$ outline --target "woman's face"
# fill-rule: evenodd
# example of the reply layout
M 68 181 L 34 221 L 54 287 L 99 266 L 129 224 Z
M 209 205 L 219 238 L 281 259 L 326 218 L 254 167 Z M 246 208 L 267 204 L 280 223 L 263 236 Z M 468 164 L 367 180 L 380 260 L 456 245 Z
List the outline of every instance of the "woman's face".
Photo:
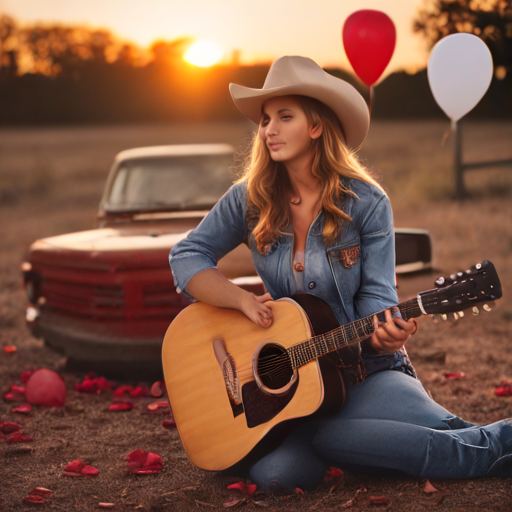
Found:
M 321 132 L 321 127 L 312 128 L 308 127 L 307 119 L 299 103 L 295 98 L 288 96 L 281 96 L 269 99 L 263 105 L 263 112 L 259 127 L 259 135 L 269 150 L 271 158 L 275 161 L 288 162 L 306 155 L 312 151 L 312 140 L 320 136 Z

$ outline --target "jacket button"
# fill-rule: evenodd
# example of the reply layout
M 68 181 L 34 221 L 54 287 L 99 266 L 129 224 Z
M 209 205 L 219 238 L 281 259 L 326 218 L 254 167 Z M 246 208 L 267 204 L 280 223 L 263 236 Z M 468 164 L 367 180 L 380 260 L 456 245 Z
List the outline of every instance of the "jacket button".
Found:
M 313 281 L 311 282 L 310 282 L 308 286 L 310 290 L 311 289 L 314 289 L 316 285 L 317 284 Z

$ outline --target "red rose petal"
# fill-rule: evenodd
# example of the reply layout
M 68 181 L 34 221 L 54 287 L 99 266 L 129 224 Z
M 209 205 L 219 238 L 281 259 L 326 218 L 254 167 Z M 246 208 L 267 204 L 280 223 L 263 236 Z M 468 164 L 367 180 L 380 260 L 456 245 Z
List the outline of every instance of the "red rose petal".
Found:
M 326 472 L 325 476 L 324 477 L 324 481 L 329 481 L 338 479 L 342 478 L 344 474 L 342 470 L 338 468 L 332 467 L 330 467 Z
M 142 475 L 149 474 L 155 474 L 159 473 L 162 469 L 162 467 L 145 467 L 141 468 L 136 468 L 132 469 L 132 472 L 138 474 L 144 474 Z
M 67 464 L 65 468 L 66 471 L 75 472 L 81 472 L 85 465 L 83 461 L 81 460 L 76 460 Z
M 83 476 L 81 472 L 69 471 L 65 471 L 65 470 L 61 473 L 65 476 L 74 477 L 81 477 Z
M 146 460 L 147 456 L 147 452 L 143 450 L 137 450 L 130 452 L 127 457 L 127 459 L 130 468 L 138 467 L 142 467 L 144 464 Z
M 155 411 L 161 408 L 168 407 L 169 407 L 169 405 L 168 401 L 158 401 L 152 403 L 147 406 L 147 409 L 151 411 Z
M 162 422 L 162 426 L 166 429 L 171 430 L 175 428 L 176 428 L 176 423 L 174 419 L 167 419 Z
M 246 487 L 247 496 L 250 497 L 252 497 L 257 488 L 257 485 L 255 484 L 251 484 Z
M 136 450 L 127 455 L 128 466 L 133 473 L 140 474 L 152 474 L 159 473 L 163 467 L 163 459 L 157 454 L 150 452 L 149 453 L 143 450 Z
M 127 385 L 121 385 L 123 386 L 119 386 L 113 393 L 113 396 L 116 397 L 122 397 L 126 394 L 133 390 L 133 386 Z
M 5 393 L 3 398 L 6 400 L 15 401 L 25 401 L 25 389 L 26 388 L 15 385 L 11 385 L 8 391 Z
M 163 461 L 161 457 L 157 454 L 150 452 L 147 455 L 147 456 L 146 460 L 144 464 L 145 467 L 159 465 L 159 466 L 163 466 Z
M 165 385 L 164 381 L 157 381 L 151 386 L 150 395 L 154 397 L 159 397 L 163 395 L 163 389 Z
M 243 482 L 238 482 L 228 486 L 227 489 L 233 489 L 241 491 L 243 495 L 250 498 L 254 493 L 258 485 L 254 484 L 247 484 Z
M 10 345 L 2 347 L 4 348 L 4 352 L 9 353 L 15 353 L 17 350 L 18 349 L 14 346 Z
M 94 373 L 89 373 L 85 378 L 82 383 L 76 383 L 75 389 L 80 392 L 85 393 L 93 394 L 95 393 L 100 394 L 103 390 L 108 389 L 112 387 L 111 383 L 107 381 L 105 377 L 96 377 Z
M 465 377 L 466 374 L 464 372 L 460 372 L 458 373 L 446 373 L 444 374 L 445 378 L 450 379 L 459 379 Z
M 7 434 L 17 431 L 21 429 L 21 426 L 16 423 L 7 421 L 0 424 L 0 432 Z
M 84 467 L 81 472 L 84 476 L 96 476 L 99 474 L 99 470 L 96 468 L 89 465 L 88 465 Z
M 149 391 L 146 385 L 143 386 L 139 385 L 138 386 L 130 391 L 129 394 L 132 397 L 148 396 L 149 395 Z
M 373 496 L 369 497 L 370 504 L 380 505 L 384 505 L 388 503 L 389 501 L 388 497 L 386 496 Z
M 25 370 L 27 371 L 23 371 L 20 376 L 20 380 L 25 384 L 33 373 L 34 373 L 34 370 Z
M 134 406 L 133 403 L 126 401 L 122 402 L 116 402 L 110 405 L 108 408 L 109 411 L 128 411 L 132 410 Z
M 495 389 L 494 393 L 498 396 L 512 396 L 512 387 L 499 387 Z
M 495 395 L 500 396 L 512 396 L 512 382 L 504 380 L 499 385 L 494 391 Z
M 80 392 L 84 393 L 88 393 L 91 394 L 96 392 L 97 391 L 96 382 L 95 380 L 87 379 L 83 379 L 85 380 L 81 383 L 76 384 L 75 389 Z
M 115 503 L 100 503 L 97 505 L 101 508 L 115 508 Z
M 12 409 L 11 412 L 14 412 L 26 414 L 30 413 L 32 409 L 32 407 L 30 404 L 24 403 L 26 404 L 22 404 Z
M 10 434 L 7 438 L 7 443 L 16 443 L 32 441 L 34 439 L 31 437 L 26 435 L 21 429 Z
M 297 488 L 295 490 L 295 494 L 298 495 L 302 496 L 305 495 L 305 491 L 301 490 L 303 489 Z
M 99 393 L 105 389 L 109 389 L 112 387 L 110 383 L 107 381 L 105 377 L 100 377 L 96 379 L 96 385 Z
M 45 497 L 37 495 L 27 495 L 23 500 L 24 503 L 31 504 L 44 504 L 46 501 Z
M 40 487 L 36 487 L 29 493 L 32 495 L 36 495 L 45 496 L 51 494 L 53 494 L 54 491 L 44 488 Z

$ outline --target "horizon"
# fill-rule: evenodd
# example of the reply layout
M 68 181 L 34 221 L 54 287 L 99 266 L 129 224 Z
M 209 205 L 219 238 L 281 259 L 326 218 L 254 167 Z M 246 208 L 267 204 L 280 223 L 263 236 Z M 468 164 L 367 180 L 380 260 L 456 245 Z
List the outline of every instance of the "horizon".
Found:
M 429 53 L 421 35 L 412 33 L 412 22 L 415 11 L 424 4 L 424 0 L 389 0 L 382 9 L 383 0 L 347 0 L 343 3 L 331 0 L 318 0 L 316 7 L 305 0 L 281 0 L 277 6 L 270 0 L 260 0 L 257 6 L 236 0 L 218 0 L 214 5 L 206 0 L 190 0 L 186 5 L 162 0 L 91 0 L 85 5 L 74 0 L 0 0 L 0 12 L 12 17 L 22 25 L 39 24 L 58 24 L 79 25 L 100 29 L 107 29 L 118 39 L 145 48 L 158 40 L 172 41 L 184 36 L 208 40 L 218 45 L 225 54 L 219 64 L 229 64 L 237 54 L 241 65 L 249 65 L 269 63 L 283 55 L 301 55 L 311 58 L 324 68 L 337 68 L 352 71 L 341 42 L 341 30 L 345 19 L 352 13 L 361 9 L 372 9 L 382 10 L 394 21 L 397 34 L 395 52 L 379 82 L 395 71 L 416 72 L 426 67 Z M 259 30 L 265 23 L 265 31 Z

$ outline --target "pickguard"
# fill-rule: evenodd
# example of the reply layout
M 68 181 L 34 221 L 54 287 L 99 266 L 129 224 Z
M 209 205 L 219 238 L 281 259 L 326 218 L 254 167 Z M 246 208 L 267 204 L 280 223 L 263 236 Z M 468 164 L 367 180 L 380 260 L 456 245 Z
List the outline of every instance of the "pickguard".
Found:
M 242 386 L 242 396 L 247 424 L 248 428 L 253 428 L 259 425 L 267 422 L 276 416 L 292 400 L 298 385 L 299 375 L 295 382 L 285 393 L 278 395 L 272 395 L 261 389 L 255 381 L 250 381 Z

